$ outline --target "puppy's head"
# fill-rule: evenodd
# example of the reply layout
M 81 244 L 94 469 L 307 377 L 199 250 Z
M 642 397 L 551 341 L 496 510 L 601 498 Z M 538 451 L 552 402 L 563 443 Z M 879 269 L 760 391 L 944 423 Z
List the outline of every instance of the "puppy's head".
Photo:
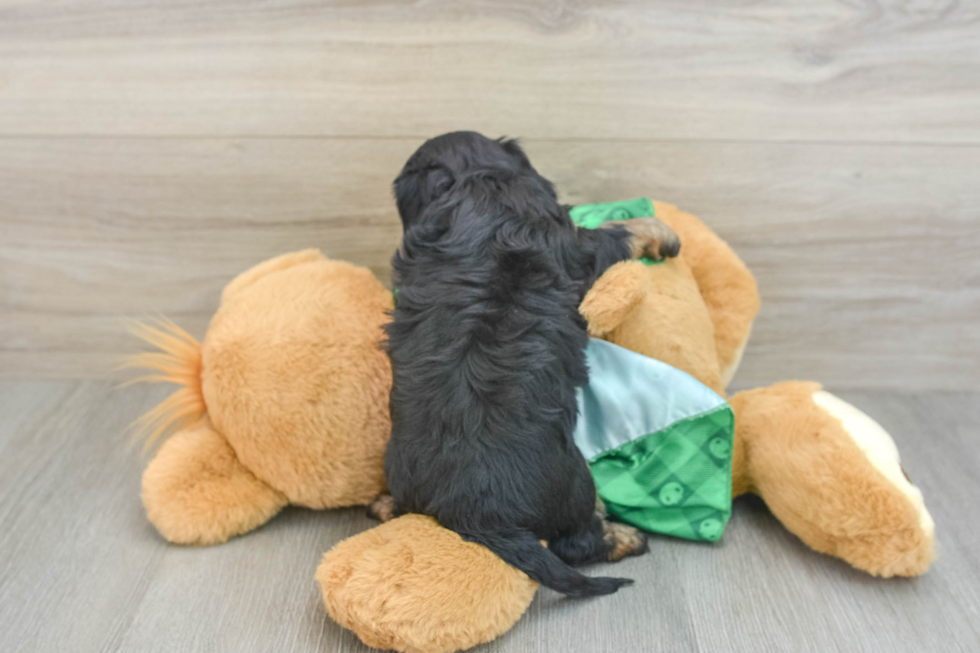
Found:
M 475 132 L 462 131 L 445 134 L 428 140 L 411 156 L 394 183 L 397 207 L 405 230 L 416 223 L 429 205 L 446 194 L 459 182 L 476 176 L 501 182 L 517 179 L 530 184 L 532 189 L 556 201 L 556 195 L 552 184 L 537 173 L 516 140 L 499 139 L 493 140 Z

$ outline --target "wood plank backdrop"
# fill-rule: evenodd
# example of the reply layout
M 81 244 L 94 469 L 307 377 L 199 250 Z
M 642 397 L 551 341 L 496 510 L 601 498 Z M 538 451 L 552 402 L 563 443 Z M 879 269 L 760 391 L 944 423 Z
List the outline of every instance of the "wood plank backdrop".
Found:
M 744 387 L 793 377 L 818 379 L 837 388 L 977 389 L 980 377 L 980 5 L 966 2 L 640 2 L 329 2 L 267 1 L 171 3 L 146 0 L 0 1 L 0 376 L 96 377 L 105 375 L 118 354 L 133 350 L 118 318 L 165 314 L 201 336 L 223 286 L 234 274 L 267 257 L 307 246 L 370 267 L 383 278 L 399 235 L 389 184 L 406 158 L 424 137 L 463 127 L 524 138 L 532 159 L 569 202 L 598 201 L 648 195 L 695 211 L 733 245 L 759 278 L 764 304 L 737 383 Z

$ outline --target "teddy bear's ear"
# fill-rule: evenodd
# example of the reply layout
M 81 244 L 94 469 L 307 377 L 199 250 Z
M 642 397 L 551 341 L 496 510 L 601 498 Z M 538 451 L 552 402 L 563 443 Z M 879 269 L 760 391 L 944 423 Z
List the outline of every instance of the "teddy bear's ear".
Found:
M 222 304 L 226 303 L 233 297 L 239 294 L 258 280 L 270 274 L 308 262 L 325 259 L 322 253 L 317 249 L 311 248 L 281 255 L 260 263 L 241 273 L 230 282 L 223 291 L 221 298 Z
M 602 337 L 607 335 L 620 325 L 642 299 L 645 291 L 644 281 L 646 272 L 645 265 L 637 260 L 618 263 L 611 267 L 599 278 L 586 295 L 579 308 L 579 313 L 587 320 L 589 336 Z

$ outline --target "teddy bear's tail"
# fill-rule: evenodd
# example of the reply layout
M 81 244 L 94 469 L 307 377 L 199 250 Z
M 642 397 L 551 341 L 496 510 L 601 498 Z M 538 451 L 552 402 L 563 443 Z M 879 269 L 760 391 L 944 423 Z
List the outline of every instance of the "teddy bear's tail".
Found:
M 145 439 L 145 447 L 149 447 L 162 436 L 199 421 L 206 412 L 201 379 L 202 362 L 201 345 L 195 338 L 170 320 L 161 320 L 152 325 L 129 319 L 126 325 L 130 333 L 158 350 L 127 356 L 119 369 L 144 369 L 153 372 L 127 382 L 123 385 L 144 382 L 159 382 L 172 383 L 182 386 L 158 405 L 145 413 L 131 425 L 136 439 Z

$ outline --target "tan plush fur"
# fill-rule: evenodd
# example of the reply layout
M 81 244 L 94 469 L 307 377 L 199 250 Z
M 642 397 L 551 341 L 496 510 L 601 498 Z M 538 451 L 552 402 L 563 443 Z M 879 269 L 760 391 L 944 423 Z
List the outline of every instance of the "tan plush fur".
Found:
M 225 286 L 222 292 L 221 303 L 223 305 L 229 302 L 259 280 L 273 275 L 277 272 L 289 269 L 307 263 L 315 263 L 327 260 L 318 249 L 307 249 L 281 255 L 255 265 L 251 268 L 241 273 Z
M 226 288 L 221 306 L 202 345 L 169 326 L 140 335 L 163 351 L 136 359 L 137 364 L 157 371 L 152 380 L 176 381 L 184 386 L 175 399 L 147 419 L 152 428 L 181 419 L 186 426 L 164 444 L 144 475 L 144 500 L 149 518 L 168 540 L 189 543 L 216 543 L 261 524 L 288 502 L 319 508 L 370 502 L 384 487 L 382 459 L 390 428 L 387 405 L 392 373 L 379 344 L 392 297 L 367 270 L 326 259 L 312 249 L 273 259 L 242 274 Z M 923 574 L 934 556 L 932 532 L 919 495 L 889 480 L 844 421 L 816 402 L 818 385 L 790 382 L 733 396 L 737 427 L 733 457 L 733 493 L 757 492 L 786 526 L 814 549 L 836 556 L 867 572 L 884 576 Z M 329 614 L 371 646 L 423 653 L 447 653 L 491 640 L 512 626 L 531 602 L 537 586 L 527 576 L 425 517 L 408 515 L 348 539 L 326 554 L 316 574 Z M 614 266 L 596 283 L 581 305 L 592 334 L 676 366 L 723 394 L 748 339 L 759 302 L 754 278 L 729 247 L 695 217 L 657 202 L 656 213 L 675 228 L 684 243 L 679 258 L 651 267 L 634 262 Z
M 127 365 L 156 371 L 142 380 L 174 382 L 183 386 L 163 404 L 149 412 L 141 423 L 159 435 L 175 422 L 185 427 L 165 442 L 145 472 L 143 498 L 149 519 L 170 542 L 216 544 L 266 522 L 286 503 L 325 508 L 368 503 L 384 489 L 383 456 L 390 430 L 387 404 L 391 381 L 390 364 L 379 344 L 393 297 L 368 270 L 326 258 L 314 249 L 276 257 L 243 273 L 226 287 L 221 305 L 202 344 L 168 322 L 160 328 L 135 325 L 134 332 L 161 351 L 135 355 Z M 193 428 L 185 428 L 207 412 L 208 420 Z
M 463 541 L 457 534 L 441 527 L 431 518 L 418 515 L 406 515 L 342 542 L 325 555 L 316 575 L 327 611 L 340 624 L 355 631 L 366 644 L 379 648 L 416 653 L 448 653 L 491 640 L 507 630 L 519 619 L 534 596 L 538 585 L 521 572 L 503 562 L 484 547 Z
M 602 329 L 590 326 L 592 334 L 629 349 L 667 363 L 690 374 L 720 394 L 724 394 L 714 342 L 715 330 L 691 269 L 682 255 L 651 267 L 639 262 L 624 262 L 610 268 L 593 286 L 580 307 L 580 312 L 592 324 L 593 318 L 603 321 Z M 619 285 L 629 288 L 639 288 L 638 297 L 620 298 Z
M 735 374 L 760 306 L 760 301 L 755 278 L 733 250 L 698 218 L 669 204 L 654 201 L 655 215 L 670 225 L 681 238 L 683 258 L 691 269 L 714 328 L 716 353 L 720 367 L 720 378 L 726 387 Z
M 201 390 L 201 345 L 196 339 L 171 321 L 163 321 L 155 327 L 131 320 L 127 325 L 128 331 L 144 342 L 158 349 L 157 351 L 140 353 L 127 358 L 120 369 L 148 369 L 154 372 L 129 381 L 123 385 L 141 382 L 160 382 L 176 384 L 181 386 L 160 404 L 137 419 L 132 426 L 137 438 L 145 437 L 145 448 L 149 448 L 160 437 L 165 435 L 172 429 L 177 429 L 192 425 L 199 421 L 206 411 Z
M 384 489 L 383 456 L 390 430 L 387 406 L 391 382 L 390 363 L 379 343 L 387 310 L 392 308 L 391 296 L 368 270 L 346 263 L 305 256 L 288 265 L 264 266 L 267 273 L 225 295 L 224 303 L 213 318 L 203 345 L 203 394 L 212 423 L 226 437 L 240 460 L 252 473 L 287 496 L 291 503 L 315 509 L 368 503 Z
M 933 558 L 933 532 L 920 524 L 924 510 L 870 462 L 840 420 L 813 401 L 819 384 L 784 383 L 735 395 L 731 401 L 736 414 L 737 430 L 733 450 L 733 496 L 754 492 L 762 497 L 781 521 L 812 548 L 842 558 L 854 566 L 876 575 L 917 575 L 925 572 Z M 721 355 L 712 356 L 715 348 L 726 350 L 730 364 L 737 363 L 759 303 L 754 280 L 729 247 L 696 218 L 667 205 L 656 204 L 656 213 L 675 228 L 683 240 L 679 258 L 651 268 L 630 262 L 612 268 L 594 286 L 579 309 L 589 321 L 596 320 L 595 334 L 619 345 L 663 361 L 687 372 L 724 396 Z M 646 288 L 640 300 L 638 287 Z
M 814 402 L 813 396 L 821 387 L 816 383 L 784 382 L 770 387 L 741 392 L 729 399 L 737 415 L 737 438 L 742 440 L 746 452 L 744 477 L 749 479 L 749 487 L 742 489 L 761 495 L 773 514 L 792 532 L 814 549 L 843 559 L 858 568 L 879 576 L 909 576 L 924 573 L 934 558 L 933 533 L 923 528 L 917 506 L 872 464 L 842 427 L 842 422 Z
M 169 541 L 182 544 L 209 545 L 222 542 L 233 536 L 246 532 L 266 522 L 288 503 L 286 497 L 259 480 L 240 463 L 224 437 L 217 433 L 205 418 L 194 427 L 178 432 L 165 441 L 143 475 L 142 499 L 149 519 Z

